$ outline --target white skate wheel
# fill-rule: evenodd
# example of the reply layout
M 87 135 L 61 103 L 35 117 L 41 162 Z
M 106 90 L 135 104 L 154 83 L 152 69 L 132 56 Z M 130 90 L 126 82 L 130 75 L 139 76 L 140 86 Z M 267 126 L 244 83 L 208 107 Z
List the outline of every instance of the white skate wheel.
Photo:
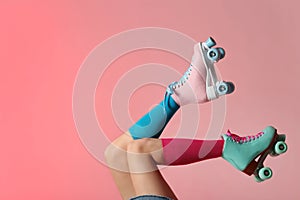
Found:
M 225 50 L 223 48 L 219 47 L 216 49 L 219 51 L 220 55 L 220 59 L 223 59 L 225 56 Z
M 287 150 L 287 144 L 285 142 L 281 141 L 280 141 L 276 143 L 274 148 L 274 152 L 278 155 L 279 155 L 286 152 Z
M 227 86 L 226 82 L 219 82 L 217 85 L 217 89 L 219 96 L 224 95 L 228 93 L 228 84 Z
M 263 181 L 271 178 L 272 176 L 272 170 L 268 167 L 264 167 L 260 169 L 259 168 L 258 174 L 259 178 Z
M 234 92 L 235 88 L 234 84 L 231 82 L 226 82 L 228 89 L 227 93 L 225 94 L 230 94 Z
M 220 54 L 218 50 L 214 48 L 210 49 L 207 53 L 207 56 L 210 60 L 214 62 L 218 62 L 220 59 Z

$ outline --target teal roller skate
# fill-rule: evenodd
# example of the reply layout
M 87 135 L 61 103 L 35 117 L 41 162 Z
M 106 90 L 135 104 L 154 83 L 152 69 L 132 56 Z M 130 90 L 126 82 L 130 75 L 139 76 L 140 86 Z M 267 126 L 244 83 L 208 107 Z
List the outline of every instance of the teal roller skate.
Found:
M 223 150 L 222 157 L 239 170 L 250 176 L 253 174 L 257 182 L 261 182 L 271 178 L 273 174 L 271 169 L 268 167 L 264 167 L 263 163 L 268 155 L 277 156 L 287 151 L 287 144 L 285 143 L 286 135 L 278 135 L 277 131 L 274 127 L 268 126 L 261 132 L 256 135 L 243 137 L 233 134 L 228 131 L 228 133 L 222 136 L 224 140 L 224 146 Z

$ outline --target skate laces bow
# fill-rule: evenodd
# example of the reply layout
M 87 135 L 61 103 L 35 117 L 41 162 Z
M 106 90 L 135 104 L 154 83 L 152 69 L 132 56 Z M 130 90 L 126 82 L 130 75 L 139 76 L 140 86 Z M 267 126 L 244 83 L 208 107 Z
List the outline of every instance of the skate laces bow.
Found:
M 176 88 L 180 88 L 180 86 L 183 86 L 184 82 L 185 84 L 191 74 L 192 68 L 191 66 L 190 66 L 180 79 L 179 81 L 172 82 L 167 88 L 167 93 L 172 94 L 174 93 L 174 91 Z
M 250 142 L 257 139 L 263 135 L 265 133 L 263 132 L 259 132 L 258 134 L 251 136 L 249 136 L 241 137 L 237 135 L 230 132 L 230 130 L 228 130 L 226 134 L 228 136 L 235 142 L 238 143 L 243 143 Z

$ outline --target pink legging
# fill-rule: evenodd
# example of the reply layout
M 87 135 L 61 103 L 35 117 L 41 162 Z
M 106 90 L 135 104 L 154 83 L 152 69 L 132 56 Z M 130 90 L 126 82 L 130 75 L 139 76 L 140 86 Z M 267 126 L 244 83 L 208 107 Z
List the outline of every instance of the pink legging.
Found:
M 220 157 L 222 153 L 224 142 L 224 140 L 196 140 L 176 138 L 172 139 L 165 138 L 160 140 L 162 140 L 164 159 L 167 165 L 183 165 L 201 161 L 203 160 Z

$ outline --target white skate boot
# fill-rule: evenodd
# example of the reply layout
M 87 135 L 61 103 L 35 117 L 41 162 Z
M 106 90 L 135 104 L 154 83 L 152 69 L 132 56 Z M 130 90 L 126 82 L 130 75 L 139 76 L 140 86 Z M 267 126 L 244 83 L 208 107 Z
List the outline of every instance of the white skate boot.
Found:
M 232 93 L 234 90 L 234 84 L 230 82 L 219 81 L 214 68 L 214 63 L 225 57 L 225 52 L 223 48 L 211 48 L 217 44 L 210 36 L 206 42 L 202 42 L 198 43 L 194 46 L 194 53 L 192 59 L 191 65 L 180 80 L 176 82 L 171 83 L 167 88 L 167 92 L 171 94 L 174 100 L 180 105 L 184 105 L 192 103 L 202 103 L 218 98 L 219 96 Z

